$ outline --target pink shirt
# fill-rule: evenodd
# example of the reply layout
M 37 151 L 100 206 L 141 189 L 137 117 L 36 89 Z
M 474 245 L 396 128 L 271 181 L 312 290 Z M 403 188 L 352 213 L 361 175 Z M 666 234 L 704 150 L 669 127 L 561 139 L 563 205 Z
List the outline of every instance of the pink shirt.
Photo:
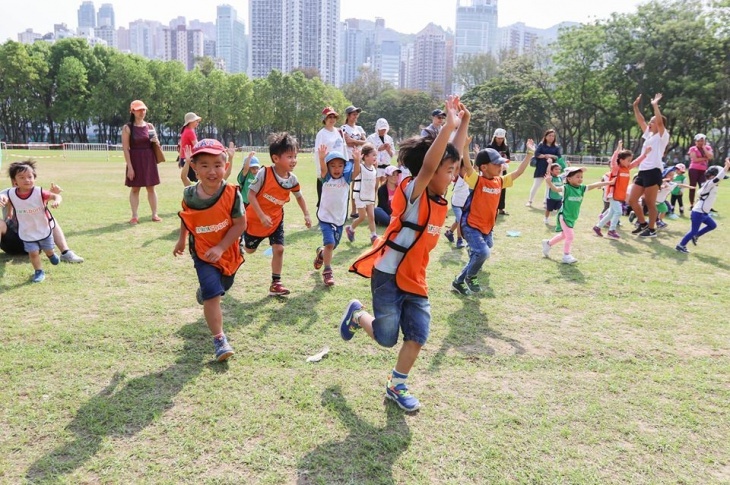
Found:
M 180 150 L 179 155 L 181 160 L 185 159 L 184 158 L 185 148 L 189 145 L 191 149 L 197 142 L 197 137 L 194 130 L 190 128 L 185 128 L 181 134 L 180 143 Z
M 706 170 L 708 165 L 708 159 L 705 155 L 708 154 L 714 154 L 711 146 L 706 144 L 703 148 L 705 154 L 704 156 L 697 146 L 692 146 L 688 152 L 690 156 L 691 163 L 690 164 L 689 169 L 693 169 Z

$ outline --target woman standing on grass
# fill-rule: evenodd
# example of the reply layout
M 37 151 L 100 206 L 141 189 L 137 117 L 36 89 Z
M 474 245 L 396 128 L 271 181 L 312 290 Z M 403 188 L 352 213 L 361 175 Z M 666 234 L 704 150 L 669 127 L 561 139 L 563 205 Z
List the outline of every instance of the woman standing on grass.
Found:
M 184 124 L 180 132 L 179 153 L 179 166 L 181 169 L 181 177 L 185 185 L 185 178 L 193 183 L 198 181 L 195 171 L 190 166 L 190 161 L 185 156 L 187 146 L 191 151 L 197 142 L 197 137 L 195 131 L 200 122 L 201 117 L 192 112 L 188 112 L 184 118 Z
M 130 106 L 130 116 L 129 121 L 122 129 L 122 143 L 124 156 L 126 163 L 126 176 L 125 185 L 131 188 L 129 198 L 132 216 L 129 222 L 133 226 L 139 222 L 138 217 L 139 196 L 140 188 L 145 186 L 152 214 L 152 221 L 157 222 L 161 221 L 157 212 L 157 195 L 154 187 L 160 183 L 155 154 L 152 147 L 152 143 L 160 144 L 153 125 L 145 121 L 147 106 L 141 100 L 134 100 Z
M 694 137 L 695 145 L 690 148 L 688 152 L 690 159 L 689 174 L 689 184 L 693 187 L 689 192 L 689 200 L 690 206 L 694 205 L 695 193 L 695 188 L 697 185 L 702 186 L 705 182 L 705 171 L 707 170 L 709 162 L 714 158 L 712 147 L 707 143 L 705 134 L 699 133 Z
M 543 139 L 536 149 L 534 158 L 535 162 L 534 180 L 526 206 L 531 208 L 535 196 L 544 179 L 550 164 L 557 161 L 562 155 L 560 146 L 556 142 L 556 130 L 550 129 L 545 132 Z

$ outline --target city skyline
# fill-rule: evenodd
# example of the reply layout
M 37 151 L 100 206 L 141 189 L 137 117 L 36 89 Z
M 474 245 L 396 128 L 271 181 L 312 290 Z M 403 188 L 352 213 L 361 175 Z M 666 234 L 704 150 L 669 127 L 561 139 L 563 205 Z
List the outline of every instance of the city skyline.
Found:
M 397 2 L 386 0 L 372 0 L 368 2 L 359 2 L 351 0 L 341 0 L 341 19 L 354 18 L 370 20 L 380 17 L 384 19 L 387 27 L 406 34 L 415 34 L 432 22 L 446 29 L 454 29 L 457 0 L 404 0 Z M 586 22 L 609 17 L 611 12 L 627 13 L 635 11 L 637 6 L 643 2 L 636 0 L 616 0 L 610 3 L 595 4 L 579 0 L 564 0 L 558 8 L 545 8 L 545 3 L 535 0 L 500 1 L 498 25 L 502 27 L 521 21 L 532 27 L 546 28 L 564 21 Z M 193 6 L 170 0 L 162 0 L 152 3 L 141 0 L 126 0 L 121 2 L 105 0 L 93 2 L 97 10 L 104 2 L 114 5 L 116 26 L 125 26 L 138 19 L 158 21 L 164 24 L 179 16 L 183 16 L 188 20 L 215 21 L 217 6 L 227 3 L 236 9 L 249 32 L 248 1 L 199 0 Z M 53 30 L 53 24 L 66 23 L 70 29 L 78 28 L 77 15 L 81 0 L 25 0 L 23 9 L 8 9 L 0 22 L 0 43 L 9 39 L 17 41 L 19 33 L 30 28 L 41 35 Z

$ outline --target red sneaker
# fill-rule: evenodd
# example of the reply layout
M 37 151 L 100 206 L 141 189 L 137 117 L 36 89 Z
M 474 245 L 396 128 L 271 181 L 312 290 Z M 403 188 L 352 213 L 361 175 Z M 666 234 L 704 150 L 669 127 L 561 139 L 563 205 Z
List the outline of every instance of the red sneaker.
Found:
M 271 284 L 269 291 L 269 296 L 284 296 L 290 294 L 290 290 L 283 286 L 281 282 L 278 281 Z
M 335 285 L 335 281 L 334 279 L 332 270 L 327 270 L 322 273 L 323 281 L 325 285 L 326 286 L 330 287 Z
M 321 246 L 317 248 L 316 252 L 316 256 L 314 260 L 313 265 L 315 270 L 319 270 L 322 267 L 323 263 L 323 253 L 324 247 Z

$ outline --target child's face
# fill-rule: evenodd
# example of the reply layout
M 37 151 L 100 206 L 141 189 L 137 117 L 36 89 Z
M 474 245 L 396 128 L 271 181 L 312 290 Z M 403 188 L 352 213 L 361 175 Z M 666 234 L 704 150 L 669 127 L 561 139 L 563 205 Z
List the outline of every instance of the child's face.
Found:
M 577 171 L 579 172 L 575 172 L 565 180 L 569 183 L 569 184 L 576 187 L 582 184 L 583 180 L 583 172 L 581 171 Z
M 258 172 L 260 168 L 260 166 L 256 166 L 254 167 L 250 167 L 249 171 L 254 175 L 256 175 Z
M 13 184 L 19 188 L 24 191 L 28 191 L 34 188 L 34 183 L 35 177 L 32 170 L 24 170 L 24 171 L 17 173 L 13 180 Z
M 480 173 L 487 178 L 494 178 L 500 176 L 502 171 L 502 164 L 485 163 L 487 164 L 482 164 L 479 168 Z
M 400 174 L 401 173 L 396 172 L 389 176 L 387 176 L 387 181 L 388 183 L 397 184 Z
M 363 157 L 363 159 L 366 163 L 367 164 L 374 164 L 377 158 L 377 153 L 375 150 L 368 152 L 368 154 Z
M 629 166 L 631 162 L 631 158 L 632 157 L 629 156 L 619 159 L 619 164 L 620 166 L 625 168 Z
M 332 178 L 339 178 L 343 175 L 345 166 L 344 160 L 340 159 L 332 159 L 327 165 L 328 172 Z
M 456 160 L 447 159 L 447 160 L 442 161 L 432 178 L 428 186 L 429 190 L 433 193 L 441 195 L 445 194 L 447 189 L 453 178 L 453 176 L 458 166 Z
M 560 166 L 553 166 L 551 169 L 551 175 L 554 177 L 558 177 L 560 173 L 561 169 Z
M 228 163 L 222 158 L 226 155 L 216 155 L 203 153 L 196 156 L 192 164 L 192 166 L 195 171 L 200 182 L 206 187 L 218 187 L 223 179 L 226 171 L 228 167 Z
M 272 160 L 274 164 L 277 168 L 283 169 L 287 171 L 293 171 L 297 163 L 297 152 L 292 150 L 278 155 L 273 155 Z

